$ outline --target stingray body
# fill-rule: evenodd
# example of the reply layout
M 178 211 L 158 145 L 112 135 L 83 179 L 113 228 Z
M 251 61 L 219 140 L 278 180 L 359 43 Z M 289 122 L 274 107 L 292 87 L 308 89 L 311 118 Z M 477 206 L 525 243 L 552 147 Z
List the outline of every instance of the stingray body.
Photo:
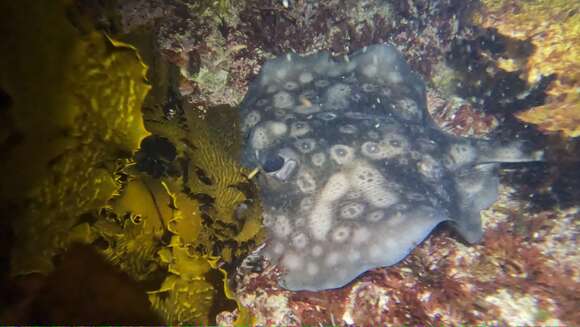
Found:
M 393 265 L 402 259 L 440 223 L 448 221 L 467 242 L 478 242 L 482 236 L 480 211 L 490 206 L 497 198 L 498 177 L 496 171 L 499 162 L 537 160 L 537 155 L 526 154 L 520 143 L 500 144 L 492 141 L 454 137 L 440 130 L 426 111 L 425 84 L 409 67 L 396 49 L 386 45 L 376 45 L 361 50 L 348 57 L 331 58 L 326 52 L 304 57 L 291 54 L 267 62 L 250 88 L 241 106 L 241 126 L 245 142 L 242 163 L 251 168 L 261 167 L 262 173 L 257 176 L 264 213 L 264 224 L 270 233 L 264 254 L 286 272 L 280 284 L 289 290 L 322 290 L 343 286 L 365 271 L 376 267 Z

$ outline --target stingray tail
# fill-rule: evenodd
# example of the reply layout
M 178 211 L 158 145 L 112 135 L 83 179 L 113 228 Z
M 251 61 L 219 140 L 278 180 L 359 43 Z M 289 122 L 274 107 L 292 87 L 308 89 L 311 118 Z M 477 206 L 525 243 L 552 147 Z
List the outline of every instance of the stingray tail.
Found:
M 479 155 L 477 160 L 477 164 L 500 163 L 514 163 L 527 162 L 544 161 L 544 150 L 538 149 L 534 149 L 531 143 L 529 142 L 519 140 L 504 142 L 494 141 L 478 141 Z

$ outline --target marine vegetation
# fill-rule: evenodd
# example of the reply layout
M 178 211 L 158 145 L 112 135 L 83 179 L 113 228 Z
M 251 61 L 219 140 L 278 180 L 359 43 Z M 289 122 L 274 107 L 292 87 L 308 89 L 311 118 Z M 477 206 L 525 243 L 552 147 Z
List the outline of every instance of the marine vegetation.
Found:
M 346 0 L 246 0 L 91 0 L 35 1 L 0 2 L 0 152 L 3 177 L 0 186 L 0 206 L 4 214 L 0 224 L 0 321 L 13 324 L 35 323 L 86 324 L 114 322 L 240 325 L 579 325 L 580 277 L 577 232 L 579 207 L 577 160 L 580 153 L 574 123 L 577 95 L 577 1 L 452 0 L 434 1 Z M 411 127 L 394 105 L 390 117 L 351 118 L 339 115 L 329 122 L 313 113 L 310 135 L 317 149 L 302 154 L 288 135 L 299 114 L 285 121 L 262 107 L 244 108 L 245 118 L 252 111 L 261 112 L 260 124 L 244 127 L 247 138 L 265 119 L 287 124 L 287 135 L 276 137 L 278 123 L 263 129 L 272 148 L 293 148 L 301 168 L 317 169 L 308 157 L 339 144 L 354 148 L 368 142 L 382 153 L 393 145 L 342 134 L 335 122 L 344 121 L 356 127 L 341 130 L 384 133 L 387 119 L 401 128 L 394 133 L 405 139 L 414 134 L 433 141 L 439 152 L 432 153 L 409 142 L 410 155 L 394 157 L 395 164 L 379 171 L 377 162 L 359 153 L 357 160 L 378 172 L 405 172 L 386 189 L 397 204 L 420 205 L 413 208 L 395 208 L 403 214 L 431 206 L 434 219 L 450 219 L 432 232 L 430 226 L 420 224 L 413 244 L 394 243 L 403 259 L 393 266 L 370 269 L 342 287 L 316 291 L 291 291 L 279 285 L 298 271 L 285 269 L 285 264 L 302 261 L 311 270 L 312 259 L 285 260 L 274 251 L 292 252 L 292 245 L 273 247 L 283 236 L 273 235 L 272 215 L 264 215 L 268 230 L 262 229 L 261 197 L 267 212 L 280 207 L 272 195 L 283 192 L 275 178 L 291 170 L 275 171 L 286 159 L 250 152 L 252 138 L 245 140 L 247 153 L 242 149 L 238 106 L 265 62 L 282 67 L 289 52 L 292 62 L 320 59 L 335 67 L 345 67 L 344 56 L 369 45 L 389 43 L 400 51 L 395 61 L 422 76 L 402 73 L 401 85 L 413 85 L 406 97 L 418 103 L 419 115 L 434 118 L 437 128 L 426 120 Z M 480 243 L 467 244 L 453 228 L 468 215 L 444 215 L 465 207 L 464 194 L 455 182 L 466 177 L 444 166 L 452 145 L 469 145 L 476 162 L 490 151 L 510 144 L 497 141 L 513 138 L 546 142 L 548 155 L 561 154 L 567 160 L 505 165 L 497 173 L 491 161 L 483 180 L 499 184 L 496 201 L 479 215 L 484 233 Z M 339 86 L 332 92 L 362 94 L 367 103 L 353 106 L 358 113 L 396 97 L 363 92 L 362 85 L 328 76 L 325 80 Z M 433 162 L 444 165 L 441 188 L 451 197 L 448 201 L 415 189 L 420 185 L 435 187 L 421 178 Z M 320 87 L 303 99 L 295 90 L 284 90 L 298 107 L 325 103 L 331 85 Z M 312 176 L 320 192 L 325 180 L 343 169 L 331 155 L 349 153 L 347 148 L 325 155 L 325 172 Z M 322 259 L 315 262 L 339 283 L 339 270 L 329 270 Z M 249 167 L 263 169 L 256 177 L 238 162 L 242 153 Z M 292 281 L 313 281 L 318 290 L 323 284 L 305 273 Z M 248 95 L 262 94 L 269 102 L 274 95 L 254 87 Z M 289 199 L 301 198 L 296 185 L 284 196 Z M 261 257 L 260 252 L 282 260 L 276 266 Z M 29 316 L 37 311 L 53 321 L 38 321 Z M 495 199 L 495 185 L 488 185 L 489 199 Z M 346 255 L 336 267 L 348 268 Z M 332 248 L 342 254 L 345 242 Z M 114 290 L 97 287 L 106 281 Z M 349 56 L 351 64 L 364 58 Z M 421 161 L 429 154 L 437 161 Z M 399 87 L 386 87 L 397 94 Z M 96 297 L 81 296 L 92 291 Z
M 40 4 L 3 3 L 1 30 L 8 36 L 1 46 L 3 58 L 0 62 L 0 90 L 2 109 L 2 153 L 5 159 L 0 165 L 6 175 L 0 187 L 0 206 L 10 214 L 3 217 L 12 230 L 10 274 L 14 278 L 24 278 L 32 273 L 46 275 L 55 270 L 55 257 L 74 250 L 76 243 L 90 244 L 102 256 L 136 281 L 147 291 L 151 307 L 167 322 L 179 323 L 211 324 L 221 310 L 238 308 L 228 285 L 226 268 L 253 248 L 260 234 L 259 206 L 247 204 L 240 213 L 233 204 L 244 202 L 251 188 L 244 187 L 245 175 L 224 147 L 233 150 L 235 146 L 208 139 L 216 136 L 208 127 L 209 123 L 192 110 L 181 116 L 184 125 L 163 129 L 167 125 L 152 122 L 166 122 L 164 108 L 143 115 L 143 107 L 150 88 L 146 66 L 133 46 L 115 40 L 95 30 L 90 20 L 72 7 L 69 1 L 53 1 Z M 90 317 L 71 314 L 58 321 L 64 324 L 92 324 Z M 240 307 L 238 323 L 251 323 L 251 317 Z M 50 323 L 22 316 L 16 323 Z M 66 273 L 57 262 L 58 279 L 65 278 Z M 48 310 L 59 310 L 58 303 L 49 302 Z M 151 136 L 145 128 L 151 129 L 166 136 Z M 82 282 L 75 286 L 83 289 Z
M 0 186 L 2 206 L 10 209 L 15 238 L 11 264 L 11 274 L 45 273 L 53 269 L 52 256 L 62 249 L 89 229 L 79 218 L 82 214 L 105 204 L 118 190 L 118 181 L 113 173 L 122 162 L 130 157 L 146 134 L 140 108 L 150 87 L 145 80 L 146 69 L 132 46 L 112 40 L 94 30 L 84 30 L 74 27 L 67 17 L 65 2 L 54 1 L 38 4 L 33 1 L 29 5 L 12 3 L 2 5 L 2 30 L 7 36 L 0 48 L 4 58 L 0 62 L 0 88 L 8 100 L 8 106 L 2 109 L 2 146 L 3 158 L 0 167 L 5 175 Z

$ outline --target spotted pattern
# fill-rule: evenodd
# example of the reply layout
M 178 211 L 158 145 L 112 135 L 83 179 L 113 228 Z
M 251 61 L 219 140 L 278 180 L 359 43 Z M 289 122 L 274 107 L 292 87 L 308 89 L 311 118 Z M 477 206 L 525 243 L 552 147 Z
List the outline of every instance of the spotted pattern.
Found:
M 242 103 L 240 124 L 244 141 L 242 163 L 251 169 L 268 164 L 268 172 L 256 176 L 264 213 L 263 222 L 269 237 L 263 252 L 270 260 L 283 268 L 282 286 L 291 290 L 319 290 L 343 286 L 368 269 L 395 264 L 402 259 L 441 222 L 448 221 L 467 242 L 477 242 L 482 234 L 479 211 L 488 207 L 496 199 L 498 179 L 495 170 L 499 161 L 524 161 L 532 159 L 518 143 L 502 145 L 489 141 L 455 138 L 441 131 L 433 122 L 426 109 L 424 83 L 410 69 L 399 52 L 391 46 L 375 45 L 358 51 L 344 60 L 336 61 L 325 53 L 302 57 L 292 54 L 268 61 Z

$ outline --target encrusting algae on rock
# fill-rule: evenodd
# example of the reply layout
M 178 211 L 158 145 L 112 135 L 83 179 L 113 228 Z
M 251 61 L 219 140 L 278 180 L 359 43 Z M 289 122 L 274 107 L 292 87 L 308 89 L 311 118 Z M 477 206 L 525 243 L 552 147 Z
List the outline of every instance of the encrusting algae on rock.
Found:
M 517 114 L 518 118 L 526 122 L 538 125 L 541 130 L 550 133 L 560 132 L 564 135 L 570 137 L 580 136 L 580 49 L 578 45 L 580 41 L 580 4 L 576 1 L 560 0 L 556 1 L 536 0 L 531 1 L 493 0 L 483 0 L 483 10 L 476 18 L 477 23 L 486 28 L 493 28 L 502 34 L 521 40 L 529 41 L 535 47 L 530 57 L 522 61 L 515 52 L 514 58 L 503 59 L 500 63 L 500 67 L 513 71 L 519 71 L 529 83 L 537 83 L 541 77 L 555 74 L 555 79 L 548 88 L 546 103 Z

